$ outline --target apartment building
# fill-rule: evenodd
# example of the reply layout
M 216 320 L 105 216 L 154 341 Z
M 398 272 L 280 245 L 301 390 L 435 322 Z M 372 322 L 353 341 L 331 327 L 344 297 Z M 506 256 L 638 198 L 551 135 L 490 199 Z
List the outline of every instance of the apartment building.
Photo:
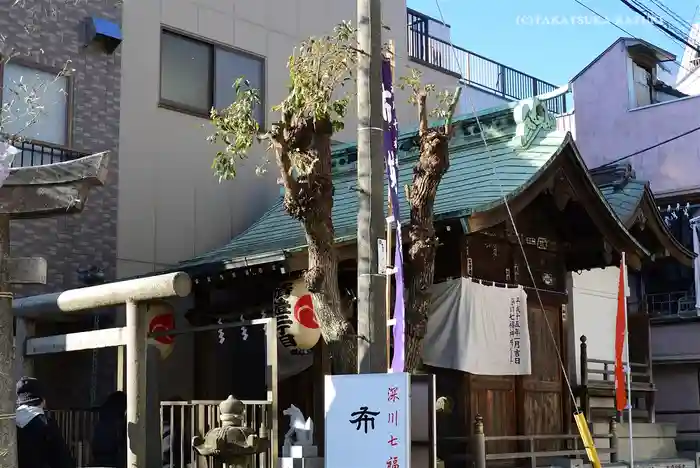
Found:
M 309 36 L 326 34 L 342 20 L 356 21 L 356 2 L 349 1 L 289 0 L 229 1 L 147 0 L 125 7 L 123 27 L 124 33 L 121 121 L 118 250 L 118 276 L 126 277 L 158 271 L 223 245 L 262 215 L 279 195 L 274 169 L 264 177 L 256 177 L 252 170 L 263 155 L 264 148 L 256 147 L 234 181 L 217 182 L 209 166 L 216 149 L 204 141 L 211 131 L 206 117 L 211 106 L 225 106 L 233 99 L 232 81 L 243 73 L 261 92 L 266 110 L 286 97 L 288 74 L 284 66 L 295 45 Z M 384 40 L 393 40 L 396 52 L 396 76 L 406 74 L 409 66 L 422 70 L 424 81 L 434 83 L 440 88 L 455 88 L 463 74 L 468 85 L 458 113 L 490 107 L 511 100 L 529 97 L 534 92 L 550 92 L 554 86 L 460 48 L 450 46 L 450 26 L 406 8 L 405 0 L 384 0 L 383 5 Z M 402 129 L 416 125 L 416 110 L 408 104 L 406 93 L 398 96 L 398 117 Z M 344 131 L 334 137 L 339 142 L 350 142 L 356 139 L 356 118 L 351 111 Z M 260 116 L 264 124 L 273 121 L 277 116 L 267 112 Z
M 15 157 L 14 166 L 28 166 L 60 162 L 103 151 L 110 151 L 109 176 L 105 185 L 91 191 L 85 210 L 81 214 L 34 220 L 12 221 L 11 246 L 13 256 L 43 256 L 48 262 L 47 284 L 43 285 L 15 285 L 13 290 L 18 297 L 80 287 L 87 279 L 79 270 L 101 271 L 108 282 L 116 277 L 117 232 L 119 108 L 121 71 L 119 28 L 121 12 L 117 2 L 106 0 L 55 3 L 50 0 L 19 2 L 1 0 L 0 5 L 0 44 L 2 84 L 2 132 L 23 138 L 13 143 L 22 151 Z M 95 396 L 97 389 L 88 390 L 89 384 L 102 379 L 94 378 L 79 380 L 80 374 L 97 375 L 105 356 L 86 353 L 70 357 L 82 365 L 65 366 L 65 357 L 47 359 L 37 363 L 37 372 L 53 382 L 64 382 L 66 387 L 55 390 Z M 77 323 L 63 324 L 42 323 L 37 325 L 39 334 L 74 330 L 94 327 L 93 317 Z M 112 365 L 107 365 L 107 374 L 113 374 Z

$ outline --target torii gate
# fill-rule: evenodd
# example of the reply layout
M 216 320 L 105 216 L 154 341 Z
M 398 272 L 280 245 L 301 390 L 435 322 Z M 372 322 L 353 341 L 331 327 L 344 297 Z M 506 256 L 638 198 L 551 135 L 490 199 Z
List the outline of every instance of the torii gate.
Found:
M 10 258 L 10 219 L 37 219 L 75 213 L 82 211 L 91 187 L 103 185 L 107 175 L 108 153 L 104 152 L 70 161 L 40 166 L 12 168 L 0 189 L 0 415 L 0 467 L 8 468 L 17 467 L 16 448 L 16 434 L 14 417 L 16 394 L 15 396 L 12 294 L 8 285 L 21 283 L 46 284 L 46 261 L 42 258 Z

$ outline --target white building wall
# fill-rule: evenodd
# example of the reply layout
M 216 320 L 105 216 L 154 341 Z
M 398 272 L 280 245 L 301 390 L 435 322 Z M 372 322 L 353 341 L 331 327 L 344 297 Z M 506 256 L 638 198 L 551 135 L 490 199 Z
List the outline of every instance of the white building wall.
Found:
M 211 163 L 217 148 L 204 141 L 212 130 L 206 119 L 159 107 L 161 25 L 190 36 L 265 57 L 266 84 L 264 93 L 266 108 L 281 101 L 285 96 L 288 77 L 286 62 L 295 45 L 309 36 L 327 33 L 342 20 L 356 21 L 355 2 L 339 0 L 141 0 L 124 3 L 123 26 L 122 63 L 118 245 L 118 276 L 123 277 L 156 271 L 223 245 L 262 215 L 279 195 L 274 167 L 265 178 L 255 177 L 252 171 L 263 155 L 263 147 L 256 147 L 242 165 L 236 180 L 219 183 L 212 174 Z M 407 56 L 405 0 L 384 0 L 383 5 L 383 23 L 390 28 L 383 39 L 395 42 L 397 77 L 405 74 L 409 66 L 422 68 L 425 82 L 435 83 L 438 89 L 454 88 L 458 81 L 456 77 L 410 63 Z M 396 98 L 401 129 L 413 128 L 416 124 L 416 110 L 407 103 L 407 94 L 402 92 Z M 492 107 L 505 100 L 476 89 L 467 89 L 475 108 Z M 356 139 L 356 119 L 354 105 L 344 131 L 333 138 L 348 143 Z M 457 113 L 472 112 L 470 103 L 467 108 L 458 108 Z M 268 123 L 277 116 L 268 113 Z
M 574 272 L 568 274 L 567 289 L 569 296 L 569 301 L 567 309 L 567 320 L 569 320 L 569 362 L 570 372 L 573 373 L 572 384 L 578 384 L 580 380 L 580 336 L 585 335 L 587 339 L 587 354 L 590 359 L 614 360 L 615 354 L 615 329 L 619 272 L 619 267 L 608 267 L 603 269 L 595 269 L 578 273 Z M 626 352 L 623 357 L 626 361 Z

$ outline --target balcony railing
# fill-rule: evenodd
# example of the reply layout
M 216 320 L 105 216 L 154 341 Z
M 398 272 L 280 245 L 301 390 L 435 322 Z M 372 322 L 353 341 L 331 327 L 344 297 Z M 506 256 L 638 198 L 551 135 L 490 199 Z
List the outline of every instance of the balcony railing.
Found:
M 451 45 L 448 41 L 437 37 L 431 32 L 431 28 L 441 27 L 443 33 L 447 26 L 414 10 L 407 9 L 408 54 L 411 59 L 422 64 L 460 77 L 470 85 L 507 99 L 519 100 L 554 91 L 558 87 L 459 47 Z M 547 107 L 552 113 L 561 114 L 566 112 L 566 96 L 560 96 L 546 102 Z
M 670 317 L 682 317 L 699 316 L 695 306 L 696 301 L 695 296 L 692 292 L 684 291 L 674 291 L 676 292 L 648 294 L 646 298 L 649 316 L 653 318 Z
M 55 144 L 30 140 L 21 140 L 12 142 L 13 146 L 21 151 L 15 155 L 12 167 L 21 167 L 34 166 L 57 163 L 80 158 L 89 154 L 87 153 Z

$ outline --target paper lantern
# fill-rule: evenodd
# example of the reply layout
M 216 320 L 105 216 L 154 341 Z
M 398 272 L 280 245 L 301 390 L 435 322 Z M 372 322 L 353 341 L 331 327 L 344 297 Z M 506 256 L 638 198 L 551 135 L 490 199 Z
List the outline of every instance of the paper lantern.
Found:
M 167 302 L 161 301 L 149 301 L 146 313 L 149 333 L 168 331 L 175 329 L 173 309 Z M 162 359 L 166 359 L 172 352 L 174 345 L 174 337 L 170 335 L 150 338 L 148 343 L 154 346 L 159 350 Z
M 279 340 L 284 347 L 294 350 L 309 350 L 318 342 L 321 336 L 321 331 L 315 315 L 312 297 L 306 287 L 304 280 L 300 278 L 292 282 L 283 284 L 275 293 L 275 313 L 277 320 L 277 328 Z

